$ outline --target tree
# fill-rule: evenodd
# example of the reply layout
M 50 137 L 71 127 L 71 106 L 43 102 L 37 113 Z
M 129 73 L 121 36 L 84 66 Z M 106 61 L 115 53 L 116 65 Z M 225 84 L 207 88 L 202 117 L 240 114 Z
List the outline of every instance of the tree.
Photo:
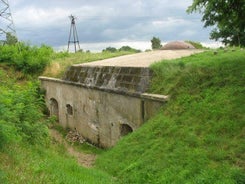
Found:
M 123 46 L 118 50 L 120 51 L 133 52 L 138 53 L 136 52 L 140 52 L 142 51 L 129 47 L 131 46 Z
M 13 45 L 17 43 L 18 41 L 17 37 L 8 32 L 6 34 L 6 44 L 11 45 Z
M 210 38 L 216 40 L 216 41 L 220 39 L 225 45 L 238 46 L 245 46 L 245 0 L 193 0 L 192 5 L 188 7 L 187 12 L 190 13 L 197 12 L 203 14 L 202 20 L 204 23 L 204 27 L 213 26 L 217 26 L 210 32 Z
M 161 40 L 159 38 L 153 37 L 151 41 L 153 51 L 155 49 L 160 49 L 162 47 L 161 42 Z
M 117 52 L 117 49 L 113 47 L 107 47 L 107 48 L 102 50 L 102 52 L 113 52 L 111 53 Z

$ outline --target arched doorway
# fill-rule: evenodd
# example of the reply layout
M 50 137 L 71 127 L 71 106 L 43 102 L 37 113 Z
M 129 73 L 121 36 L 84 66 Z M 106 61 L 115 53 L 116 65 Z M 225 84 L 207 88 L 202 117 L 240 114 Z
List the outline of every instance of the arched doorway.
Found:
M 52 116 L 56 116 L 57 118 L 58 121 L 59 119 L 59 114 L 58 103 L 56 99 L 52 98 L 50 100 L 50 115 Z
M 73 115 L 73 109 L 71 105 L 69 104 L 66 105 L 67 114 L 69 115 Z
M 134 131 L 133 130 L 128 124 L 121 124 L 120 127 L 120 135 L 123 136 L 124 136 Z

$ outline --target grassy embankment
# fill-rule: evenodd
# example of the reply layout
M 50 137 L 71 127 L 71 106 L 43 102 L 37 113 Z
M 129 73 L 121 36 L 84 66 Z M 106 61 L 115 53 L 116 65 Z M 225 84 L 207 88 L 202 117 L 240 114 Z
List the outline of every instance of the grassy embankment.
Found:
M 219 50 L 217 56 L 211 51 L 180 59 L 160 62 L 151 66 L 155 74 L 150 92 L 165 95 L 170 95 L 170 100 L 156 116 L 143 125 L 143 127 L 120 141 L 116 147 L 101 155 L 97 161 L 97 167 L 107 172 L 117 178 L 122 183 L 151 183 L 158 184 L 171 183 L 232 184 L 240 184 L 245 183 L 245 90 L 245 50 L 239 50 L 226 52 Z

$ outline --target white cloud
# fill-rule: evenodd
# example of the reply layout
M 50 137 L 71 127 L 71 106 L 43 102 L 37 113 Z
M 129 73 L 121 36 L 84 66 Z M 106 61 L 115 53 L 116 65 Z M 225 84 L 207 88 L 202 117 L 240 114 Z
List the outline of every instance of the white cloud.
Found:
M 40 1 L 36 0 L 16 0 L 11 2 L 11 6 L 13 16 L 17 31 L 17 35 L 23 40 L 29 40 L 34 44 L 40 44 L 40 42 L 54 46 L 63 45 L 67 43 L 70 23 L 68 17 L 71 13 L 77 17 L 76 23 L 79 37 L 81 43 L 104 42 L 109 43 L 121 42 L 122 40 L 141 41 L 148 41 L 154 36 L 160 37 L 163 40 L 183 40 L 188 39 L 200 41 L 208 39 L 209 35 L 207 30 L 202 30 L 202 24 L 196 15 L 190 16 L 185 13 L 186 9 L 192 2 L 192 0 L 178 1 L 180 0 L 133 0 L 118 0 L 114 1 L 104 0 L 74 0 L 70 1 L 64 0 L 44 0 Z M 91 44 L 95 47 L 97 45 Z M 141 43 L 140 45 L 145 45 Z
M 65 19 L 69 19 L 66 17 L 69 15 L 69 11 L 61 8 L 55 8 L 51 10 L 46 10 L 41 8 L 31 7 L 26 7 L 14 13 L 15 19 L 15 24 L 20 27 L 41 27 L 52 26 L 56 26 L 62 23 L 64 23 Z
M 152 21 L 152 25 L 158 27 L 172 28 L 185 25 L 186 26 L 190 25 L 192 23 L 189 21 L 184 19 L 172 17 L 167 17 L 167 19 L 156 20 Z

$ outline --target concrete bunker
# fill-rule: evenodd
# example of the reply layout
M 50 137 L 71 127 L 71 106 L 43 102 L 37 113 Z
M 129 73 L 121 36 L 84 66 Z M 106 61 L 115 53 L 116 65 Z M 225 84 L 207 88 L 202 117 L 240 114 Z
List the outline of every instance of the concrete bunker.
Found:
M 170 42 L 164 45 L 161 49 L 164 50 L 175 50 L 190 49 L 195 49 L 195 47 L 191 44 L 187 42 L 181 41 L 174 41 Z
M 46 90 L 45 100 L 52 115 L 57 116 L 59 122 L 64 128 L 68 127 L 72 129 L 76 129 L 85 139 L 94 144 L 105 148 L 114 146 L 121 137 L 133 132 L 143 124 L 147 120 L 155 114 L 166 101 L 167 97 L 162 95 L 156 95 L 145 93 L 149 86 L 151 76 L 151 72 L 149 68 L 139 67 L 117 67 L 111 66 L 99 67 L 93 66 L 94 67 L 74 65 L 67 70 L 67 71 L 62 79 L 43 77 L 38 77 L 41 81 L 41 87 Z

